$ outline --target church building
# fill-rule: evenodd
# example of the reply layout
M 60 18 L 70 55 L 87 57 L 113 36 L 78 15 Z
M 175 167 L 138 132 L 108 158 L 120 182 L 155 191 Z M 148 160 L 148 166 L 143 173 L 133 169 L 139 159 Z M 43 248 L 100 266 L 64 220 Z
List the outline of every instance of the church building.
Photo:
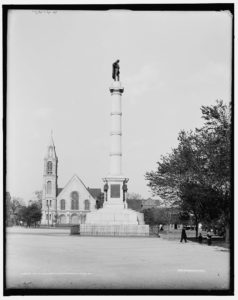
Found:
M 102 196 L 101 189 L 93 189 L 87 188 L 80 178 L 76 175 L 73 176 L 63 188 L 58 188 L 58 160 L 52 136 L 51 137 L 44 160 L 43 186 L 42 201 L 42 215 L 41 224 L 47 225 L 64 224 L 80 224 L 85 223 L 87 214 L 97 209 L 96 207 L 97 201 Z

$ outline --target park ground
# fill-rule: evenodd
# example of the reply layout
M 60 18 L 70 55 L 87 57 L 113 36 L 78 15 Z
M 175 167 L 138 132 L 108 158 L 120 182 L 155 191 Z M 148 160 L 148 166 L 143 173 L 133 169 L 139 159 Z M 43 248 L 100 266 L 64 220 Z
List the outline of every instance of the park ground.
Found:
M 179 289 L 224 290 L 229 289 L 229 273 L 230 269 L 229 258 L 229 249 L 213 245 L 209 246 L 192 242 L 180 243 L 178 239 L 169 240 L 165 238 L 151 237 L 82 237 L 78 235 L 70 235 L 69 229 L 48 229 L 13 227 L 7 229 L 6 240 L 6 284 L 8 289 L 133 289 Z

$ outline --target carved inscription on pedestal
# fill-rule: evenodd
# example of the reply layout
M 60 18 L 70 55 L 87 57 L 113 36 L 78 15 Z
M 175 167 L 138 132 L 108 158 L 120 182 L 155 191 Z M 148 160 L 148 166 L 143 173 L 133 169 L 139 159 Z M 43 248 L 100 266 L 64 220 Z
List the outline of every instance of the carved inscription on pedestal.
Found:
M 120 198 L 120 184 L 112 184 L 110 185 L 111 189 L 110 187 L 111 193 L 111 198 Z

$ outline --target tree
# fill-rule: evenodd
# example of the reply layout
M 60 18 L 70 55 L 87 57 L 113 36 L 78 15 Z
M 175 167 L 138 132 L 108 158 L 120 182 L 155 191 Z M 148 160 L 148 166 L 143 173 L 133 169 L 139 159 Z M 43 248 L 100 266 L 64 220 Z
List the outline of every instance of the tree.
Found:
M 11 197 L 9 192 L 6 192 L 5 197 L 5 201 L 6 207 L 5 205 L 6 211 L 5 210 L 6 214 L 6 224 L 7 226 L 11 225 L 11 212 L 12 214 L 11 207 Z
M 37 199 L 36 202 L 39 207 L 42 208 L 42 190 L 38 191 L 35 191 L 36 199 Z
M 145 209 L 144 211 L 143 209 L 144 216 L 144 220 L 145 224 L 147 224 L 151 226 L 155 224 L 155 222 L 153 216 L 153 210 L 151 209 Z
M 12 197 L 12 199 L 10 201 L 10 209 L 11 221 L 14 225 L 18 224 L 18 211 L 24 204 L 24 202 L 22 198 L 16 197 Z
M 221 211 L 221 205 L 222 201 L 221 201 L 219 192 L 209 186 L 205 186 L 197 183 L 191 182 L 186 182 L 181 185 L 180 190 L 180 194 L 181 202 L 180 206 L 183 212 L 186 212 L 191 215 L 194 221 L 196 229 L 196 237 L 198 237 L 198 225 L 201 221 L 205 221 L 211 224 L 212 222 L 217 221 L 220 215 Z
M 228 229 L 229 228 L 231 191 L 230 192 L 231 178 L 231 138 L 230 109 L 221 101 L 217 101 L 215 106 L 201 106 L 202 116 L 205 121 L 204 125 L 200 128 L 190 132 L 180 131 L 178 138 L 179 143 L 177 148 L 173 149 L 171 153 L 161 157 L 161 161 L 159 162 L 157 171 L 147 172 L 145 176 L 149 186 L 154 194 L 160 196 L 168 201 L 172 205 L 176 204 L 185 210 L 192 211 L 195 219 L 195 224 L 199 220 L 207 221 L 222 220 Z M 204 212 L 204 204 L 201 200 L 209 205 L 210 197 L 213 199 L 214 194 L 217 198 L 219 210 L 219 218 L 217 214 L 216 207 L 212 205 L 207 216 Z M 216 211 L 212 215 L 212 210 Z
M 190 213 L 189 213 L 185 210 L 181 211 L 180 210 L 178 217 L 179 217 L 179 221 L 183 223 L 188 223 L 190 219 Z
M 28 219 L 27 218 L 27 207 L 25 206 L 21 206 L 19 209 L 17 217 L 18 217 L 18 221 L 21 222 L 27 223 Z
M 28 214 L 30 222 L 31 225 L 33 223 L 36 227 L 37 222 L 41 221 L 41 217 L 42 215 L 41 210 L 37 204 L 33 203 L 32 205 L 28 207 Z
M 156 225 L 163 224 L 163 225 L 167 224 L 169 225 L 173 221 L 178 221 L 178 217 L 175 216 L 179 214 L 177 213 L 173 213 L 173 208 L 166 208 L 162 207 L 164 208 L 151 208 L 145 209 L 143 210 L 145 223 L 151 225 L 151 226 Z M 173 220 L 172 219 L 173 216 Z
M 143 204 L 142 196 L 140 194 L 136 193 L 127 193 L 126 200 L 127 204 L 129 209 L 134 209 L 132 210 L 140 211 L 142 209 L 143 205 L 142 202 Z
M 142 198 L 142 196 L 140 194 L 136 193 L 127 193 L 127 199 L 132 200 L 141 200 Z
M 98 196 L 97 194 L 96 201 L 96 209 L 99 209 L 103 207 L 104 199 L 104 194 L 102 191 Z
M 220 202 L 222 209 L 220 217 L 220 222 L 226 227 L 226 240 L 230 239 L 229 238 L 230 215 L 231 201 L 231 178 L 232 174 L 231 165 L 232 160 L 231 137 L 231 106 L 227 107 L 220 99 L 214 106 L 202 106 L 201 111 L 202 109 L 203 118 L 205 122 L 204 126 L 197 132 L 201 133 L 204 143 L 204 156 L 208 159 L 206 160 L 207 176 L 207 182 L 220 193 Z
M 25 206 L 21 207 L 21 208 L 19 211 L 19 219 L 24 222 L 30 227 L 33 223 L 36 227 L 37 221 L 38 223 L 41 219 L 41 215 L 42 216 L 41 210 L 37 204 L 35 203 L 33 203 L 27 207 Z

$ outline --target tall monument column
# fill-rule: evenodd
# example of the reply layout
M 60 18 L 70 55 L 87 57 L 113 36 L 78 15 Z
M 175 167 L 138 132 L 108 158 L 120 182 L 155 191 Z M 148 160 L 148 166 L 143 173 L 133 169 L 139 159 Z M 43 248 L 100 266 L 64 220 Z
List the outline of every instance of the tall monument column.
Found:
M 121 143 L 122 137 L 122 128 L 121 124 L 122 114 L 122 96 L 124 89 L 119 78 L 119 60 L 115 61 L 113 64 L 113 70 L 112 77 L 114 80 L 110 87 L 111 99 L 111 109 L 110 118 L 111 122 L 110 131 L 110 150 L 109 154 L 110 158 L 110 166 L 108 175 L 103 179 L 104 183 L 104 199 L 103 208 L 101 208 L 96 211 L 87 214 L 86 223 L 80 225 L 80 234 L 85 235 L 98 235 L 121 236 L 149 236 L 149 226 L 144 224 L 144 214 L 127 208 L 126 198 L 128 177 L 127 179 L 122 171 L 122 147 Z
M 111 110 L 110 117 L 111 121 L 110 136 L 110 166 L 109 173 L 107 177 L 103 179 L 106 184 L 107 188 L 106 187 L 105 204 L 107 206 L 111 206 L 118 205 L 122 207 L 126 208 L 126 204 L 125 197 L 123 197 L 123 182 L 125 186 L 125 184 L 128 180 L 128 178 L 125 178 L 122 173 L 122 147 L 121 143 L 122 135 L 122 128 L 121 124 L 122 114 L 122 108 L 121 104 L 122 96 L 124 89 L 119 79 L 119 59 L 113 65 L 113 72 L 112 76 L 114 80 L 112 84 L 109 89 L 111 94 Z

